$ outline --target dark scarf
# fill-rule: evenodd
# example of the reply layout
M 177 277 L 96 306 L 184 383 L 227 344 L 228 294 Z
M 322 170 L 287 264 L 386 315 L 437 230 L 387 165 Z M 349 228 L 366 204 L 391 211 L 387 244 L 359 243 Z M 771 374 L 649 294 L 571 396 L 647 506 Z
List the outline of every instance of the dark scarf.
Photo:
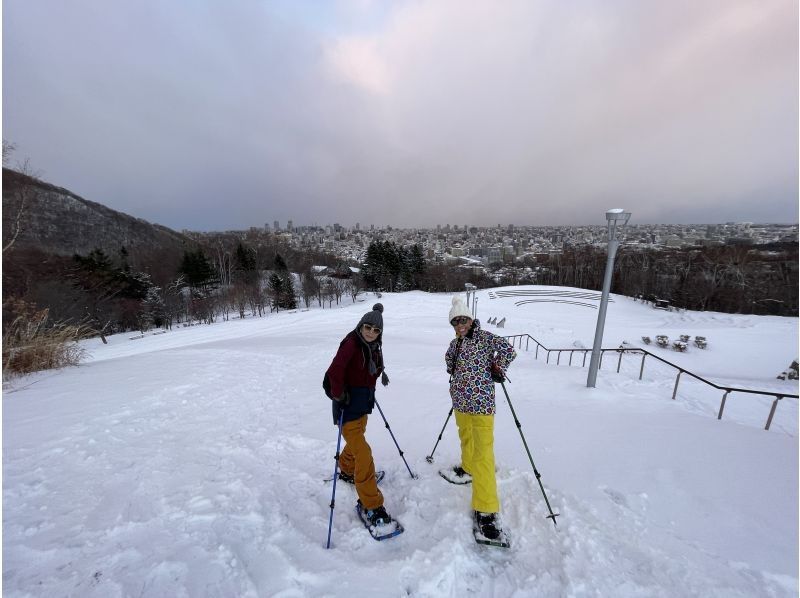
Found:
M 382 355 L 381 346 L 381 338 L 380 334 L 376 340 L 370 343 L 365 340 L 361 334 L 360 327 L 355 330 L 356 335 L 360 342 L 362 347 L 362 356 L 364 366 L 367 367 L 369 374 L 373 376 L 377 374 L 379 367 L 384 370 L 381 374 L 381 381 L 384 386 L 388 385 L 389 381 L 388 377 L 385 372 Z M 376 363 L 374 355 L 378 356 L 378 363 Z M 369 361 L 367 364 L 367 358 Z
M 366 348 L 366 352 L 362 351 L 363 363 L 368 369 L 370 375 L 377 375 L 378 367 L 373 356 L 375 352 L 380 356 L 380 337 L 376 338 L 376 340 L 370 343 L 365 340 L 361 334 L 360 330 L 356 330 L 356 334 L 363 347 Z M 367 364 L 367 359 L 369 359 L 369 363 Z

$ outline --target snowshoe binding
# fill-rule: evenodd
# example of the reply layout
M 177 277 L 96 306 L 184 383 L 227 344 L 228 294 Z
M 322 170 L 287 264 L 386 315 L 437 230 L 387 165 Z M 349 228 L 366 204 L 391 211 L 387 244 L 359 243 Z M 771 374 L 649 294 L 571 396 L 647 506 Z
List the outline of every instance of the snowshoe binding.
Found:
M 382 541 L 396 536 L 404 532 L 403 526 L 389 515 L 383 506 L 378 507 L 374 509 L 365 509 L 359 499 L 356 505 L 356 512 L 364 525 L 375 540 Z
M 455 466 L 451 468 L 439 470 L 439 475 L 450 483 L 458 485 L 466 485 L 472 483 L 472 475 L 468 473 L 460 466 Z
M 348 484 L 354 485 L 354 480 L 353 476 L 340 471 L 339 470 L 338 476 L 338 480 L 344 482 Z M 385 471 L 381 470 L 375 471 L 376 483 L 380 484 L 380 482 L 384 479 L 385 475 Z M 333 477 L 324 478 L 324 482 L 333 482 Z
M 503 531 L 497 513 L 486 513 L 475 511 L 473 518 L 473 534 L 476 542 L 480 544 L 498 547 L 509 548 L 510 544 L 507 534 Z

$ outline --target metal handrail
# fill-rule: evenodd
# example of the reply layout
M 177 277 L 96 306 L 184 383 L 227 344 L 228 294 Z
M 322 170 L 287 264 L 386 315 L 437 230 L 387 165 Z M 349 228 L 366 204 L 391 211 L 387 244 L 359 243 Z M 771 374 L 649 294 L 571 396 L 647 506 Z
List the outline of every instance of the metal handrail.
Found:
M 775 396 L 764 430 L 769 430 L 779 401 L 785 398 L 791 398 L 798 399 L 798 395 L 794 394 L 757 390 L 719 385 L 642 348 L 630 347 L 621 347 L 612 349 L 601 349 L 600 365 L 601 369 L 603 357 L 606 352 L 614 352 L 619 353 L 619 357 L 616 372 L 619 373 L 623 354 L 628 353 L 642 353 L 642 359 L 639 376 L 642 381 L 645 359 L 650 356 L 664 363 L 678 371 L 672 396 L 672 400 L 676 399 L 679 382 L 682 374 L 686 374 L 705 384 L 724 392 L 721 402 L 717 420 L 721 419 L 728 395 L 733 392 L 771 396 Z M 546 364 L 549 362 L 551 352 L 558 352 L 556 365 L 560 365 L 561 352 L 570 352 L 569 366 L 571 365 L 574 352 L 583 352 L 583 362 L 581 367 L 585 367 L 586 355 L 592 351 L 588 348 L 574 349 L 549 349 L 528 333 L 513 335 L 503 336 L 515 347 L 518 340 L 520 350 L 525 339 L 525 351 L 529 350 L 529 344 L 532 340 L 536 346 L 535 360 L 538 359 L 538 353 L 540 347 L 547 352 Z

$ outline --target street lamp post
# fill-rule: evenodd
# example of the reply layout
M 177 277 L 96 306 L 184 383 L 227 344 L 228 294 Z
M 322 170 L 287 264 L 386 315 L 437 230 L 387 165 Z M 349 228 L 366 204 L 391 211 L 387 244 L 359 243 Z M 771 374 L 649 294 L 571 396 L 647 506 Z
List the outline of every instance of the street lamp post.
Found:
M 475 292 L 478 288 L 476 286 L 470 283 L 465 283 L 465 287 L 467 303 L 467 307 L 471 306 L 470 300 L 470 296 L 472 296 L 473 303 L 475 299 Z
M 608 228 L 608 253 L 601 299 L 587 381 L 587 387 L 592 388 L 596 387 L 597 372 L 601 354 L 601 349 L 605 320 L 614 264 L 615 255 L 619 245 L 617 237 L 617 228 L 626 225 L 632 213 L 619 209 L 611 209 L 606 212 L 606 217 Z

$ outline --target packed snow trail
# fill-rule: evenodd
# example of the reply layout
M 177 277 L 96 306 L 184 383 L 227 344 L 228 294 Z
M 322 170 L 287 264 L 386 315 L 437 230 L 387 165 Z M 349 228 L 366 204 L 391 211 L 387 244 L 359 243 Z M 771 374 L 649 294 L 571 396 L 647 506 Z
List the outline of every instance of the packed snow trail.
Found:
M 82 366 L 28 377 L 4 395 L 3 575 L 5 596 L 466 596 L 793 596 L 797 594 L 797 403 L 780 404 L 773 430 L 765 433 L 760 403 L 740 401 L 730 420 L 692 408 L 690 396 L 671 401 L 666 377 L 639 382 L 623 371 L 601 370 L 597 389 L 585 388 L 586 369 L 549 365 L 522 350 L 510 371 L 513 381 L 507 387 L 554 510 L 562 515 L 555 531 L 504 397 L 499 393 L 495 437 L 502 519 L 513 540 L 509 551 L 477 546 L 471 536 L 470 486 L 454 486 L 439 477 L 438 469 L 458 462 L 457 432 L 450 421 L 431 465 L 426 460 L 450 408 L 443 355 L 451 334 L 445 318 L 451 296 L 410 293 L 384 296 L 385 350 L 391 386 L 377 389 L 381 406 L 417 480 L 411 478 L 376 410 L 367 432 L 379 468 L 387 471 L 381 486 L 388 511 L 404 523 L 405 534 L 383 543 L 368 537 L 354 511 L 355 493 L 343 483 L 337 490 L 331 550 L 325 550 L 331 486 L 319 481 L 330 474 L 337 436 L 320 380 L 341 339 L 372 303 L 182 329 L 132 342 L 124 335 L 111 337 L 109 346 L 89 342 L 94 358 Z M 774 352 L 796 319 L 735 316 L 688 313 L 720 340 L 746 328 L 753 351 Z M 557 326 L 552 344 L 570 337 L 585 342 L 593 323 L 556 304 L 507 311 L 512 331 Z M 609 323 L 624 319 L 626 329 L 650 327 L 651 314 L 621 299 L 609 309 Z M 722 340 L 695 361 L 719 371 L 728 355 Z M 751 382 L 770 383 L 756 359 Z M 620 333 L 607 324 L 606 335 L 611 347 Z M 741 367 L 733 373 L 746 380 L 749 371 Z

